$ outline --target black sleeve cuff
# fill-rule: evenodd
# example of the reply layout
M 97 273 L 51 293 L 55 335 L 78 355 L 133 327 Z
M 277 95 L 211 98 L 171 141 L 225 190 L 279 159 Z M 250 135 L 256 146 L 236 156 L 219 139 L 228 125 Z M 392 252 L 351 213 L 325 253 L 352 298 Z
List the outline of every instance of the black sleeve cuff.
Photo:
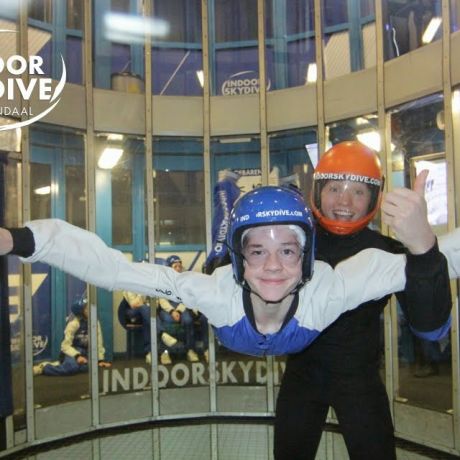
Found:
M 431 277 L 433 272 L 443 269 L 446 263 L 446 260 L 444 256 L 439 250 L 437 238 L 436 241 L 432 248 L 425 253 L 416 255 L 407 252 L 407 266 L 406 273 L 418 276 L 427 275 Z
M 29 227 L 24 227 L 22 228 L 17 228 L 7 229 L 11 233 L 13 241 L 13 247 L 10 253 L 16 255 L 23 257 L 30 257 L 34 253 L 35 249 L 35 243 L 33 234 Z

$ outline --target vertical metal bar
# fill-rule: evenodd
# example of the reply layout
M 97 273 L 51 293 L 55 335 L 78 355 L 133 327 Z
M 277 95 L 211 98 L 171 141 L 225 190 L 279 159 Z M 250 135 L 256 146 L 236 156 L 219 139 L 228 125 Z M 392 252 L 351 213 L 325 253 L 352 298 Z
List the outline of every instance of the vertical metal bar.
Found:
M 86 130 L 85 145 L 85 167 L 87 228 L 91 231 L 96 231 L 96 182 L 95 177 L 96 167 L 94 129 L 94 116 L 93 77 L 92 54 L 92 14 L 93 0 L 88 0 L 84 5 L 84 59 L 85 93 Z M 90 375 L 92 422 L 93 426 L 98 427 L 100 424 L 99 399 L 97 337 L 97 310 L 96 306 L 97 292 L 94 286 L 88 285 L 87 289 L 90 318 Z
M 211 431 L 210 435 L 211 447 L 211 460 L 218 460 L 219 456 L 218 451 L 219 451 L 218 446 L 218 425 L 216 424 L 211 424 L 210 427 L 210 431 Z
M 451 73 L 451 43 L 450 4 L 449 0 L 442 0 L 442 81 L 444 101 L 445 137 L 445 149 L 447 180 L 448 230 L 453 230 L 456 226 L 460 208 L 460 202 L 455 200 L 456 195 L 455 178 L 460 176 L 460 161 L 456 162 L 455 147 L 459 148 L 460 142 L 458 130 L 454 133 L 454 116 L 459 129 L 459 114 L 454 114 L 452 100 L 453 95 Z M 460 348 L 458 321 L 458 282 L 451 282 L 451 289 L 454 302 L 452 313 L 451 342 L 452 378 L 452 400 L 454 440 L 455 449 L 460 450 L 460 368 L 459 364 Z
M 267 97 L 265 49 L 265 0 L 258 0 L 257 4 L 258 10 L 258 49 L 259 71 L 259 111 L 260 133 L 261 161 L 261 176 L 263 185 L 268 185 L 269 181 L 270 164 L 268 138 L 267 125 Z M 273 357 L 266 357 L 267 375 L 267 410 L 274 413 L 274 384 L 273 361 Z
M 149 260 L 153 264 L 155 260 L 155 224 L 154 194 L 153 183 L 154 178 L 153 161 L 153 127 L 152 123 L 153 117 L 152 72 L 152 37 L 146 34 L 144 43 L 145 69 L 145 162 L 146 177 L 145 182 L 146 186 L 147 212 L 147 233 Z M 160 414 L 159 396 L 157 338 L 156 315 L 157 308 L 156 299 L 150 299 L 151 323 L 151 366 L 152 398 L 152 412 L 155 417 Z M 150 18 L 153 16 L 153 0 L 146 0 L 144 3 L 144 18 Z M 159 444 L 157 443 L 153 446 L 159 449 Z
M 34 398 L 33 385 L 33 361 L 32 338 L 32 285 L 31 266 L 28 264 L 22 266 L 23 287 L 22 288 L 22 299 L 24 310 L 24 345 L 25 371 L 26 421 L 27 441 L 31 443 L 35 438 Z M 26 221 L 30 219 L 31 210 L 30 203 L 30 145 L 29 128 L 24 126 L 21 130 L 22 164 L 22 220 Z M 19 25 L 18 44 L 19 54 L 24 57 L 28 56 L 28 4 L 27 0 L 21 0 L 19 14 Z M 22 99 L 21 113 L 29 111 L 29 101 Z M 29 80 L 28 72 L 24 72 L 21 77 L 27 87 Z
M 270 170 L 267 134 L 267 118 L 266 99 L 267 95 L 266 84 L 266 73 L 265 50 L 265 0 L 257 0 L 258 16 L 258 44 L 259 78 L 259 114 L 261 161 L 261 171 L 262 185 L 268 185 L 269 181 L 269 168 Z
M 325 132 L 325 120 L 324 97 L 324 73 L 323 42 L 322 13 L 321 6 L 322 4 L 321 0 L 314 0 L 314 6 L 315 44 L 316 62 L 317 70 L 316 93 L 317 119 L 317 135 L 318 151 L 320 155 L 324 152 L 326 147 Z
M 385 159 L 382 163 L 383 174 L 387 179 L 385 184 L 386 190 L 392 189 L 392 179 L 391 134 L 391 126 L 389 122 L 390 114 L 386 114 L 385 110 L 384 59 L 384 30 L 383 26 L 384 20 L 383 15 L 382 0 L 377 0 L 375 6 L 376 10 L 376 46 L 377 80 L 376 84 L 377 94 L 378 131 L 381 139 L 381 156 Z M 399 383 L 397 321 L 397 309 L 395 300 L 391 299 L 388 306 L 384 311 L 384 332 L 385 354 L 385 385 L 390 401 L 394 401 L 398 396 L 399 390 Z M 388 227 L 382 224 L 381 232 L 388 235 L 389 231 Z M 390 409 L 392 413 L 394 408 L 393 404 L 390 404 Z
M 206 13 L 207 19 L 206 25 L 208 33 L 207 36 L 207 41 L 208 45 L 206 51 L 208 55 L 207 64 L 208 68 L 213 69 L 209 75 L 209 90 L 210 94 L 215 95 L 217 94 L 217 76 L 214 70 L 216 67 L 215 63 L 216 61 L 215 57 L 216 45 L 215 22 L 215 7 L 214 0 L 207 0 L 204 2 L 202 0 L 202 14 L 203 14 L 204 3 L 207 5 L 206 9 Z M 205 23 L 202 16 L 202 28 Z M 203 51 L 204 49 L 205 43 L 203 40 Z M 203 59 L 204 61 L 204 54 Z
M 207 254 L 211 251 L 212 247 L 211 224 L 212 206 L 211 175 L 211 129 L 210 96 L 210 59 L 209 52 L 210 48 L 209 31 L 208 0 L 201 0 L 202 41 L 203 88 L 203 151 L 204 173 L 205 208 L 206 230 L 206 242 Z M 209 374 L 209 392 L 210 412 L 214 414 L 217 410 L 217 384 L 215 346 L 214 336 L 212 332 L 212 328 L 209 328 L 209 362 L 208 366 Z

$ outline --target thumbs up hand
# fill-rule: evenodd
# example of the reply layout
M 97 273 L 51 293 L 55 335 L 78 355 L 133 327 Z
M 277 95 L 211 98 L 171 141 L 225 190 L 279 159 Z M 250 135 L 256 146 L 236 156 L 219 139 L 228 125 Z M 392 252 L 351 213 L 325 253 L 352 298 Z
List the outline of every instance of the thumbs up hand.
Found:
M 406 188 L 397 188 L 392 191 L 387 193 L 383 200 L 381 208 L 382 212 L 382 220 L 386 224 L 394 231 L 395 237 L 405 245 L 412 254 L 423 254 L 433 247 L 435 243 L 435 236 L 429 224 L 427 216 L 427 205 L 424 196 L 426 182 L 429 171 L 424 169 L 417 176 L 414 183 L 413 190 Z

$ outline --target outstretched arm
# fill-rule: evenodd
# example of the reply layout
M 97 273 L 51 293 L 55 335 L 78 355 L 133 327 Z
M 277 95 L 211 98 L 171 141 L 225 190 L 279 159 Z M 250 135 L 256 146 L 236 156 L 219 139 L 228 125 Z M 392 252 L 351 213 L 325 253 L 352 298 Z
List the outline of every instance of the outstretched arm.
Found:
M 136 263 L 130 262 L 121 252 L 108 247 L 96 234 L 79 228 L 59 219 L 43 219 L 29 222 L 25 228 L 6 230 L 0 234 L 0 256 L 9 253 L 23 256 L 23 262 L 33 262 L 40 261 L 53 266 L 84 281 L 105 289 L 129 291 L 153 297 L 165 297 L 177 303 L 183 303 L 187 306 L 194 307 L 199 304 L 200 311 L 208 317 L 211 323 L 222 322 L 222 316 L 226 314 L 223 309 L 216 308 L 216 297 L 228 298 L 228 293 L 222 294 L 222 290 L 231 291 L 234 287 L 231 276 L 231 269 L 228 275 L 229 283 L 221 281 L 222 276 L 206 275 L 194 272 L 179 273 L 169 267 L 154 264 Z

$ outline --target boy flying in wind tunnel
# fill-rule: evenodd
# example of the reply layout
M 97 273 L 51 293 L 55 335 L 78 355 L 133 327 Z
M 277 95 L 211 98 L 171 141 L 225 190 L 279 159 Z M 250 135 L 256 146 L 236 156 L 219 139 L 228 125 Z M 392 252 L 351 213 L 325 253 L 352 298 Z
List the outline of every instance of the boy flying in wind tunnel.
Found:
M 110 248 L 96 235 L 57 219 L 33 220 L 20 229 L 0 229 L 0 255 L 11 253 L 22 256 L 24 262 L 45 262 L 84 281 L 109 290 L 127 290 L 151 296 L 168 298 L 192 308 L 197 306 L 213 326 L 217 337 L 224 346 L 238 352 L 258 356 L 294 353 L 306 347 L 343 312 L 354 308 L 364 302 L 404 289 L 405 283 L 406 256 L 399 254 L 395 255 L 374 249 L 366 250 L 332 268 L 326 262 L 314 261 L 315 228 L 311 214 L 299 193 L 282 187 L 268 186 L 255 189 L 240 198 L 232 211 L 227 241 L 232 253 L 232 265 L 217 268 L 211 276 L 195 272 L 178 273 L 170 268 L 157 265 L 129 262 L 121 252 Z M 451 253 L 460 247 L 460 234 L 454 234 L 449 241 Z

